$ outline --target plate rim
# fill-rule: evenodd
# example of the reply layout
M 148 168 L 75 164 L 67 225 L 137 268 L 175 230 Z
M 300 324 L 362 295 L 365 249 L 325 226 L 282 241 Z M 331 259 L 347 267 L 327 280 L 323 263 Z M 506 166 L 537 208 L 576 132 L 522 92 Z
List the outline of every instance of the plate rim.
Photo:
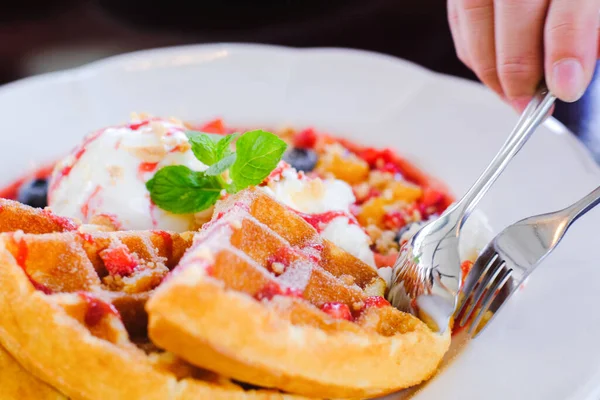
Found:
M 295 57 L 299 55 L 309 55 L 313 53 L 328 53 L 332 52 L 360 57 L 368 57 L 372 59 L 399 64 L 425 72 L 440 79 L 452 81 L 459 81 L 464 84 L 482 87 L 483 85 L 466 79 L 447 75 L 432 71 L 415 63 L 392 56 L 367 50 L 351 49 L 340 47 L 320 47 L 296 48 L 287 46 L 225 42 L 220 43 L 181 45 L 142 50 L 116 55 L 69 69 L 42 74 L 17 80 L 0 86 L 0 96 L 13 90 L 18 90 L 22 87 L 54 81 L 63 81 L 67 84 L 90 78 L 105 71 L 109 71 L 114 68 L 119 69 L 125 67 L 132 62 L 150 58 L 156 60 L 178 53 L 196 52 L 200 53 L 216 49 L 249 50 L 284 52 Z M 560 135 L 570 146 L 569 152 L 575 157 L 576 153 L 589 165 L 588 171 L 596 177 L 600 177 L 600 168 L 593 159 L 589 151 L 580 140 L 561 123 L 552 116 L 544 124 L 546 128 L 556 135 Z M 580 388 L 572 393 L 572 399 L 579 399 L 589 395 L 591 399 L 595 394 L 600 393 L 600 384 L 597 388 L 590 382 L 585 382 Z M 594 376 L 600 376 L 600 371 Z

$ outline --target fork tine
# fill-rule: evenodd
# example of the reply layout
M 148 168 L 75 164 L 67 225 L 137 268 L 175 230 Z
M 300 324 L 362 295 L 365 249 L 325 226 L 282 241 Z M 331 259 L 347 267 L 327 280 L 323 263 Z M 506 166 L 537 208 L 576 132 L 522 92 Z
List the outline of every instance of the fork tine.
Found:
M 492 285 L 506 263 L 496 254 L 494 258 L 490 262 L 488 267 L 481 276 L 469 302 L 469 306 L 462 316 L 459 326 L 464 326 L 470 318 L 477 306 L 488 289 L 488 286 Z
M 459 315 L 463 311 L 467 304 L 470 297 L 478 282 L 480 277 L 484 274 L 490 263 L 493 262 L 497 254 L 491 245 L 482 251 L 467 275 L 461 290 L 463 297 L 460 306 L 459 304 L 457 315 Z
M 497 294 L 503 287 L 509 279 L 513 270 L 502 266 L 500 270 L 501 272 L 492 284 L 488 291 L 485 295 L 482 302 L 482 306 L 480 308 L 469 329 L 469 334 L 473 334 L 473 333 L 478 327 L 493 301 L 497 298 Z M 503 303 L 509 296 L 501 296 L 501 302 Z

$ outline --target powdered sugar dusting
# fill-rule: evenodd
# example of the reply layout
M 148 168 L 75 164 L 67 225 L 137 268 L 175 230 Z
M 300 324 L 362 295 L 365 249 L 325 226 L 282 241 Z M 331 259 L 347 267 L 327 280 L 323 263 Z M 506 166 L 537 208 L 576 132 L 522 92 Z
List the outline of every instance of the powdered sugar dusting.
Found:
M 310 279 L 312 273 L 313 267 L 310 263 L 303 261 L 298 261 L 289 266 L 277 279 L 284 285 L 291 288 L 301 290 L 303 291 L 306 287 Z

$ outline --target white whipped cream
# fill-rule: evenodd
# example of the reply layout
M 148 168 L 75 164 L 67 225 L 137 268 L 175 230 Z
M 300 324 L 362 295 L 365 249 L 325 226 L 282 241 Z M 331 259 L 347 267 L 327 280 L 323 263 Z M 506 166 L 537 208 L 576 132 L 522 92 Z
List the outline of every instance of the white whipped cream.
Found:
M 330 241 L 339 247 L 345 250 L 372 267 L 375 265 L 374 256 L 370 248 L 370 237 L 363 231 L 359 225 L 352 223 L 348 217 L 341 216 L 332 220 L 321 232 L 322 237 Z
M 356 201 L 351 187 L 344 181 L 333 179 L 310 178 L 286 164 L 282 164 L 283 170 L 280 175 L 276 175 L 267 179 L 267 185 L 262 187 L 264 191 L 282 203 L 295 210 L 307 214 L 320 214 L 332 211 L 343 211 L 347 216 L 342 215 L 333 219 L 319 229 L 323 237 L 371 266 L 375 267 L 374 255 L 370 248 L 371 240 L 358 224 L 353 223 L 349 207 Z
M 100 215 L 109 215 L 124 229 L 158 229 L 182 232 L 195 227 L 195 215 L 177 215 L 164 211 L 152 204 L 145 184 L 160 168 L 170 165 L 184 165 L 193 170 L 200 171 L 208 168 L 196 159 L 190 149 L 184 126 L 173 122 L 157 119 L 138 127 L 132 124 L 120 127 L 111 127 L 88 136 L 80 147 L 58 163 L 52 175 L 49 194 L 49 206 L 55 214 L 78 219 L 85 223 Z
M 317 214 L 329 211 L 349 211 L 349 206 L 355 202 L 355 198 L 351 187 L 343 181 L 335 179 L 322 180 L 318 178 L 309 178 L 302 173 L 298 173 L 295 169 L 289 166 L 285 166 L 279 178 L 267 181 L 267 191 L 279 201 L 299 212 L 310 214 Z

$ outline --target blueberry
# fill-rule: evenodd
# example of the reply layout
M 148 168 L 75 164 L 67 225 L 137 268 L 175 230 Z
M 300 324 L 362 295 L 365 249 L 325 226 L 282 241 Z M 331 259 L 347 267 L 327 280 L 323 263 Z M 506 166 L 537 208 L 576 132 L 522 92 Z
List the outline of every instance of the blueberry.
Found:
M 25 183 L 20 187 L 17 200 L 22 203 L 29 205 L 29 206 L 43 208 L 47 206 L 47 201 L 48 183 L 46 179 L 34 179 Z
M 318 157 L 315 151 L 309 149 L 297 148 L 293 148 L 283 155 L 283 160 L 290 164 L 294 168 L 299 171 L 309 172 L 313 170 L 317 162 Z

